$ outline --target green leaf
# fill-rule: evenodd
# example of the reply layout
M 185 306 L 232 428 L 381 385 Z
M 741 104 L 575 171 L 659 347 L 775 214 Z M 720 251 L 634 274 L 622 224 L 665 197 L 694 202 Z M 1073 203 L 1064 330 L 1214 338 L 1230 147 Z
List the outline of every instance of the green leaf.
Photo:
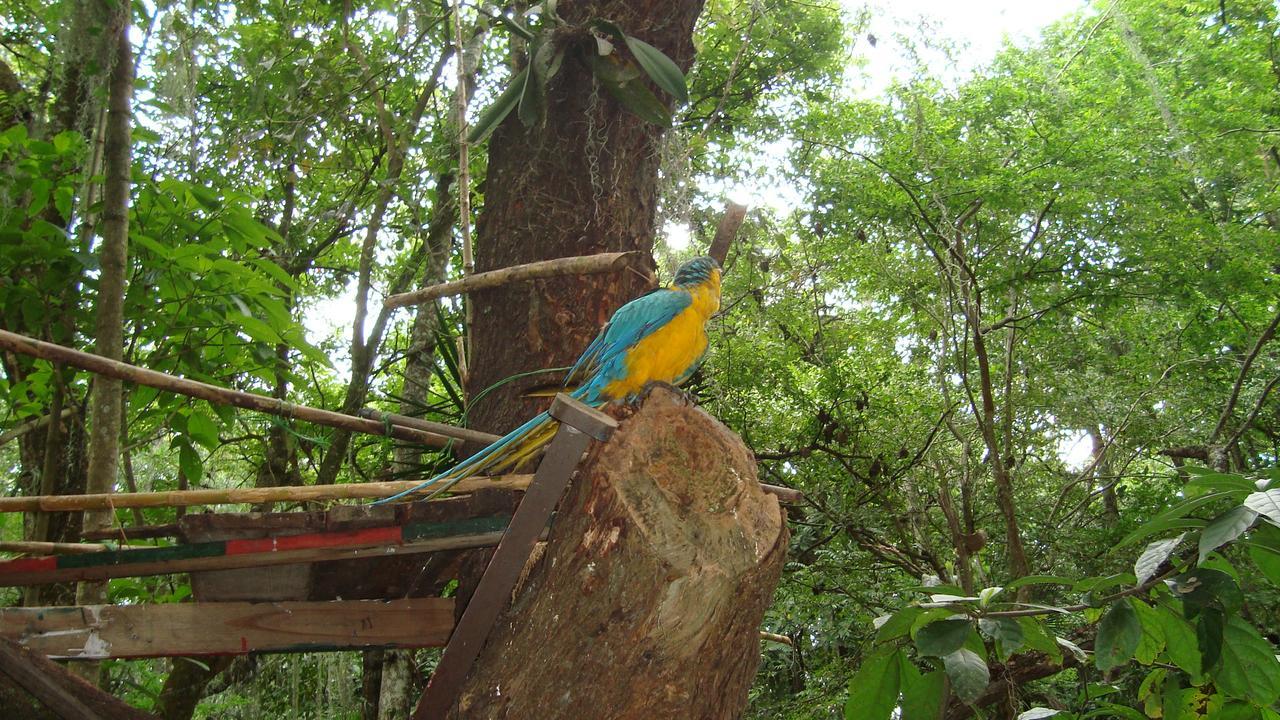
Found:
M 48 203 L 52 186 L 52 182 L 48 179 L 44 178 L 37 178 L 33 180 L 29 189 L 30 197 L 30 201 L 27 210 L 27 217 L 34 217 L 44 210 Z
M 1006 590 L 1011 591 L 1026 585 L 1047 584 L 1053 584 L 1069 586 L 1074 585 L 1075 579 L 1063 576 L 1041 575 L 1033 575 L 1022 577 L 1010 582 L 1004 586 Z
M 1247 700 L 1261 706 L 1270 706 L 1280 698 L 1280 662 L 1276 657 L 1276 648 L 1258 633 L 1255 627 L 1236 615 L 1227 621 L 1223 634 L 1221 665 L 1213 674 L 1214 683 L 1220 691 L 1229 696 Z
M 1238 701 L 1231 701 L 1215 712 L 1206 716 L 1206 720 L 1258 720 L 1262 717 L 1260 709 L 1252 704 Z
M 1161 605 L 1156 608 L 1165 642 L 1165 652 L 1171 661 L 1190 676 L 1194 680 L 1201 675 L 1201 656 L 1195 630 L 1184 618 L 1166 605 Z
M 228 319 L 237 324 L 252 340 L 273 344 L 281 343 L 282 339 L 278 333 L 267 323 L 255 317 L 236 312 L 228 314 Z
M 594 75 L 603 82 L 626 83 L 640 78 L 642 73 L 634 64 L 615 55 L 606 56 L 589 56 L 589 64 Z
M 1280 529 L 1264 524 L 1252 533 L 1252 538 L 1245 543 L 1248 547 L 1249 556 L 1262 575 L 1274 585 L 1280 586 Z
M 531 49 L 535 62 L 530 64 L 525 75 L 525 80 L 518 107 L 518 115 L 521 122 L 527 129 L 540 124 L 545 116 L 547 89 L 545 72 L 546 68 L 539 65 L 536 61 L 538 55 L 542 48 L 542 44 L 536 41 L 532 45 Z
M 1221 500 L 1238 500 L 1239 492 L 1214 492 L 1179 502 L 1140 527 L 1121 540 L 1119 545 L 1124 546 L 1159 532 L 1174 529 L 1203 526 L 1204 521 L 1185 517 L 1191 513 L 1205 506 Z M 1194 522 L 1199 524 L 1187 525 L 1186 522 Z
M 1034 617 L 1022 617 L 1017 618 L 1022 634 L 1023 647 L 1044 653 L 1056 662 L 1060 663 L 1062 658 L 1061 648 L 1050 633 L 1046 630 L 1041 620 Z
M 1225 621 L 1222 611 L 1216 608 L 1209 607 L 1203 609 L 1197 617 L 1196 634 L 1204 668 L 1211 670 L 1216 666 L 1221 656 Z
M 602 80 L 601 83 L 611 95 L 630 111 L 646 121 L 664 128 L 672 127 L 672 112 L 641 82 L 636 80 L 620 83 L 606 81 Z
M 1211 471 L 1207 473 L 1198 475 L 1187 482 L 1184 487 L 1186 491 L 1217 491 L 1239 493 L 1249 493 L 1255 490 L 1253 482 L 1242 476 L 1234 474 L 1228 474 Z
M 1199 542 L 1199 562 L 1204 562 L 1208 554 L 1225 544 L 1234 540 L 1238 537 L 1253 524 L 1257 517 L 1258 513 L 1248 507 L 1238 506 L 1215 518 L 1202 532 Z
M 1186 534 L 1184 533 L 1174 538 L 1151 542 L 1135 562 L 1134 568 L 1136 583 L 1140 585 L 1156 575 L 1159 568 L 1171 554 Z
M 70 218 L 72 214 L 74 195 L 74 189 L 65 185 L 61 185 L 55 188 L 53 196 L 55 206 L 60 216 L 64 218 Z
M 1253 493 L 1244 499 L 1244 506 L 1266 517 L 1273 523 L 1280 526 L 1280 488 Z
M 1024 642 L 1022 627 L 1015 618 L 1005 617 L 983 618 L 979 620 L 979 626 L 982 631 L 996 642 L 1002 658 L 1006 658 L 1022 647 Z
M 901 720 L 937 720 L 940 716 L 943 702 L 945 698 L 945 686 L 946 676 L 943 671 L 937 670 L 923 674 L 914 671 L 914 666 L 907 670 L 911 664 L 904 654 L 900 654 L 903 666 L 900 671 L 902 680 Z
M 131 234 L 129 241 L 135 244 L 153 254 L 160 259 L 168 259 L 171 255 L 171 250 L 154 239 L 146 235 L 138 234 Z
M 909 607 L 884 617 L 884 621 L 877 625 L 876 642 L 878 643 L 904 636 L 909 632 L 915 619 L 924 611 L 917 607 Z
M 1135 651 L 1135 658 L 1144 665 L 1149 665 L 1153 663 L 1164 648 L 1165 644 L 1163 625 L 1163 619 L 1157 609 L 1135 598 L 1131 604 L 1138 617 L 1142 633 L 1141 639 Z
M 466 141 L 470 144 L 478 144 L 488 137 L 517 105 L 521 100 L 525 87 L 529 70 L 525 68 L 513 76 L 508 86 L 491 105 L 481 113 L 475 124 L 468 133 Z
M 180 445 L 179 456 L 179 466 L 189 485 L 194 486 L 199 483 L 203 474 L 203 464 L 201 459 L 195 448 L 188 443 L 184 442 Z
M 502 12 L 489 15 L 490 18 L 497 20 L 510 31 L 526 41 L 530 41 L 534 40 L 536 36 L 533 32 Z
M 848 698 L 845 704 L 844 717 L 848 720 L 884 720 L 889 719 L 896 706 L 900 688 L 898 651 L 877 653 L 866 659 L 850 681 Z
M 948 655 L 962 647 L 973 629 L 973 623 L 967 618 L 948 618 L 933 622 L 919 629 L 915 636 L 916 646 L 921 655 L 940 657 Z
M 653 46 L 635 37 L 624 36 L 626 44 L 641 66 L 656 85 L 671 95 L 681 104 L 689 102 L 685 76 L 678 66 L 664 53 Z
M 208 450 L 212 451 L 218 447 L 220 443 L 217 423 L 205 413 L 195 412 L 188 417 L 187 424 L 187 432 L 193 439 Z
M 1174 577 L 1169 584 L 1175 596 L 1183 600 L 1188 617 L 1192 617 L 1202 607 L 1215 606 L 1229 613 L 1239 609 L 1243 603 L 1243 596 L 1237 583 L 1231 576 L 1219 570 L 1200 568 Z
M 1131 708 L 1111 703 L 1101 703 L 1097 709 L 1081 716 L 1081 720 L 1088 718 L 1106 718 L 1110 720 L 1148 720 L 1147 716 L 1140 712 Z
M 1125 597 L 1115 602 L 1099 624 L 1094 649 L 1095 663 L 1099 670 L 1105 671 L 1122 664 L 1132 658 L 1142 638 L 1142 629 L 1136 613 Z
M 989 683 L 989 669 L 984 660 L 976 653 L 966 648 L 961 648 L 943 658 L 945 670 L 956 696 L 964 702 L 972 703 L 980 697 Z
M 211 211 L 216 211 L 220 209 L 223 203 L 221 198 L 217 192 L 209 188 L 192 184 L 187 186 L 188 193 L 202 206 Z

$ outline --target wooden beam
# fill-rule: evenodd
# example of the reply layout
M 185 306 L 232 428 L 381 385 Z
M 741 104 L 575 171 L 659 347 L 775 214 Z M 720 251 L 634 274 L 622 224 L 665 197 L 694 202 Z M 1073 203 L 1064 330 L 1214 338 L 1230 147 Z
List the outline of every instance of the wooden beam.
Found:
M 236 602 L 17 608 L 0 609 L 0 636 L 54 659 L 144 658 L 184 655 L 235 655 L 253 652 L 286 652 L 375 648 L 415 648 L 444 646 L 454 626 L 454 600 L 450 598 L 414 598 L 389 601 L 364 600 L 350 601 L 249 603 Z
M 182 507 L 195 505 L 240 504 L 382 498 L 419 485 L 421 480 L 311 486 L 286 486 L 263 488 L 209 489 L 178 491 L 76 495 L 50 495 L 0 498 L 0 512 L 48 512 L 145 507 Z M 525 489 L 531 481 L 532 475 L 506 475 L 494 477 L 474 477 L 459 482 L 449 490 L 453 494 L 472 492 L 482 488 Z
M 438 523 L 415 523 L 402 526 L 376 527 L 355 530 L 313 533 L 277 537 L 192 543 L 156 548 L 142 548 L 86 554 L 19 559 L 0 563 L 0 586 L 18 586 L 77 581 L 288 564 L 431 552 L 442 550 L 495 546 L 510 518 L 503 516 L 490 516 Z
M 322 409 L 298 405 L 262 395 L 244 392 L 170 375 L 6 331 L 0 329 L 0 348 L 50 361 L 63 363 L 97 374 L 217 403 L 354 431 L 377 435 L 383 435 L 436 448 L 445 447 L 452 439 L 442 435 L 357 417 Z
M 0 552 L 17 553 L 36 555 L 74 554 L 101 552 L 109 549 L 106 545 L 93 543 L 71 543 L 32 541 L 12 541 L 8 542 L 0 542 Z
M 473 274 L 463 278 L 387 297 L 382 304 L 387 308 L 396 308 L 424 303 L 435 299 L 532 279 L 570 275 L 598 274 L 632 268 L 640 269 L 644 254 L 637 251 L 630 251 L 553 259 L 514 266 L 493 271 Z
M 66 720 L 160 720 L 154 715 L 134 708 L 72 673 L 64 667 L 10 640 L 0 638 L 0 676 L 5 676 L 12 680 L 12 685 L 23 690 L 55 715 Z M 26 717 L 39 710 L 20 697 L 14 698 L 8 684 L 0 677 L 0 697 L 7 696 L 2 712 L 4 717 Z
M 96 713 L 51 678 L 46 677 L 28 663 L 21 651 L 6 643 L 0 642 L 0 671 L 7 675 L 31 694 L 44 705 L 65 720 L 102 720 L 101 716 Z

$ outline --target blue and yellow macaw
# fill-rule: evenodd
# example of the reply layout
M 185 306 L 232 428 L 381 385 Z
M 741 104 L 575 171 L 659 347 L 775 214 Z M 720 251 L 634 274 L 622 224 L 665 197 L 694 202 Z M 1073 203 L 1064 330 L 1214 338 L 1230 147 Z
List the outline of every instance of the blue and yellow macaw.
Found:
M 709 345 L 704 324 L 720 308 L 721 268 L 711 257 L 697 257 L 680 266 L 670 286 L 650 292 L 620 307 L 570 370 L 564 383 L 573 398 L 598 408 L 610 402 L 635 399 L 649 383 L 662 382 L 678 385 L 688 379 L 698 367 Z M 544 411 L 456 466 L 411 489 L 378 501 L 384 503 L 431 488 L 430 497 L 445 491 L 457 481 L 486 472 L 500 472 L 516 466 L 549 444 L 559 424 Z

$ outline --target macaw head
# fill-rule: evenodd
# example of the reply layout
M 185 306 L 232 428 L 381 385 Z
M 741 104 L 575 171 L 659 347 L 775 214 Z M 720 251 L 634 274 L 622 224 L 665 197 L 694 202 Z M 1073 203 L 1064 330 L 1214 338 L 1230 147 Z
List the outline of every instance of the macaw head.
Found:
M 687 261 L 678 268 L 673 281 L 674 286 L 687 289 L 716 280 L 717 287 L 721 270 L 718 262 L 711 257 L 701 256 Z

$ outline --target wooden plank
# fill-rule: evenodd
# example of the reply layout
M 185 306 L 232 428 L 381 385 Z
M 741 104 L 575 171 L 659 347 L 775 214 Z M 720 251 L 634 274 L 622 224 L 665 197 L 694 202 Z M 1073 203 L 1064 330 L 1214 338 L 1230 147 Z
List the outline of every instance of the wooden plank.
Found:
M 412 716 L 416 720 L 443 718 L 454 703 L 459 689 L 481 649 L 499 613 L 506 604 L 538 538 L 545 528 L 579 461 L 594 437 L 605 440 L 617 425 L 614 419 L 561 393 L 556 398 L 549 412 L 561 425 L 537 470 L 534 478 L 464 612 Z
M 101 716 L 94 712 L 68 691 L 56 683 L 51 677 L 47 677 L 29 663 L 20 650 L 5 642 L 0 642 L 0 670 L 42 703 L 46 707 L 65 720 L 101 720 Z
M 420 480 L 314 486 L 284 486 L 264 488 L 211 489 L 157 492 L 88 494 L 78 495 L 44 495 L 0 498 L 0 512 L 43 512 L 100 510 L 141 507 L 176 507 L 217 504 L 253 504 L 267 502 L 381 498 L 421 485 Z M 454 485 L 449 491 L 454 495 L 488 488 L 525 489 L 533 476 L 512 474 L 502 476 L 469 478 Z
M 0 586 L 15 586 L 223 569 L 419 553 L 450 549 L 493 546 L 497 543 L 509 519 L 503 515 L 440 523 L 417 523 L 406 525 L 264 538 L 193 543 L 166 547 L 23 559 L 0 563 Z
M 286 652 L 375 648 L 412 648 L 444 646 L 454 626 L 454 599 L 416 598 L 390 601 L 357 600 L 353 601 L 255 603 L 242 602 L 19 608 L 0 609 L 0 637 L 18 642 L 25 647 L 54 659 L 139 658 L 184 655 L 234 655 L 252 652 Z

